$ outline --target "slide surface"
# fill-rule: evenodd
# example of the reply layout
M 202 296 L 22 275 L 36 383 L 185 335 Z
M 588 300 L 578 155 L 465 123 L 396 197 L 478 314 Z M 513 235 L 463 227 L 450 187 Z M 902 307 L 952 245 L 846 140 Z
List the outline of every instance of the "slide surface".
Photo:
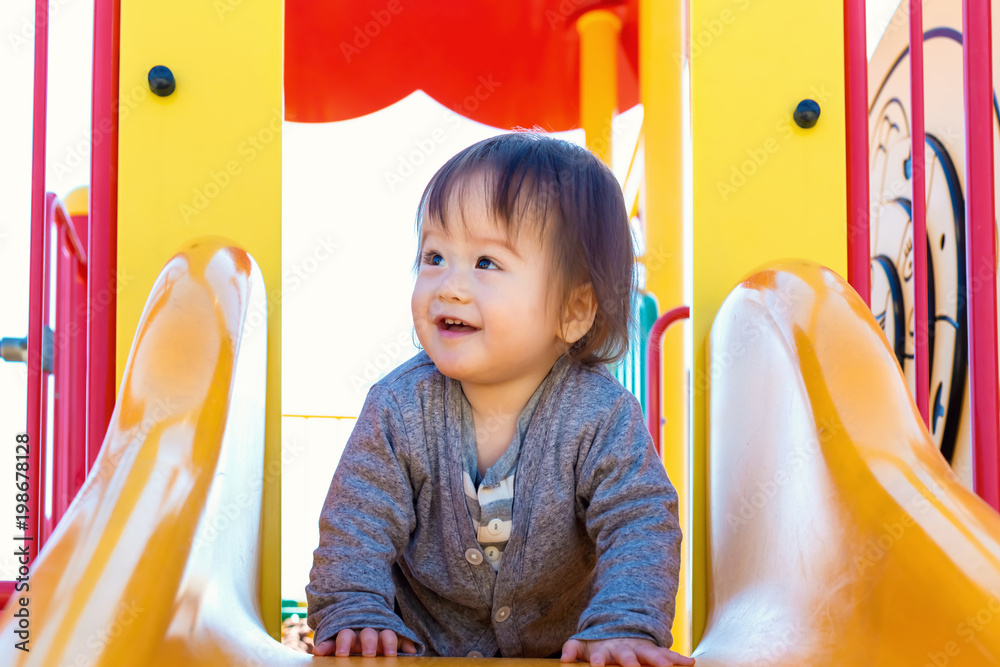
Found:
M 694 654 L 702 667 L 768 665 L 986 666 L 1000 663 L 1000 515 L 963 486 L 932 443 L 906 387 L 897 362 L 869 309 L 840 276 L 812 262 L 788 261 L 759 272 L 742 282 L 725 301 L 714 323 L 709 344 L 709 450 L 708 454 L 709 578 L 709 616 L 705 635 Z

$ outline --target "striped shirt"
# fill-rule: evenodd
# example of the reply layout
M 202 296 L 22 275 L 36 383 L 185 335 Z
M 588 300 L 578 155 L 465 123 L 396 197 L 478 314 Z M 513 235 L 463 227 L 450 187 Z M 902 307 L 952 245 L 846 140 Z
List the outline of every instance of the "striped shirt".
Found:
M 477 539 L 494 571 L 499 571 L 501 559 L 511 534 L 515 474 L 521 446 L 537 404 L 551 375 L 551 371 L 535 390 L 518 417 L 516 432 L 509 446 L 497 461 L 481 476 L 478 469 L 478 453 L 472 407 L 462 393 L 462 430 L 463 480 L 467 504 Z

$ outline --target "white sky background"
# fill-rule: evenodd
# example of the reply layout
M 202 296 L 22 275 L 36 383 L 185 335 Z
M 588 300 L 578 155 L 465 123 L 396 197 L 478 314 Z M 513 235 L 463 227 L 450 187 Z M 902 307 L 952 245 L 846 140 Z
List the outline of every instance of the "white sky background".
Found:
M 500 130 L 464 120 L 459 124 L 447 121 L 445 109 L 419 91 L 381 112 L 343 123 L 304 125 L 285 123 L 283 134 L 283 413 L 290 414 L 356 416 L 370 384 L 413 354 L 409 298 L 413 277 L 410 269 L 414 254 L 413 218 L 419 194 L 434 171 L 455 152 Z M 0 5 L 0 129 L 0 336 L 21 337 L 27 334 L 34 0 L 4 0 Z M 89 141 L 93 0 L 51 0 L 46 188 L 60 196 L 89 181 L 90 146 Z M 317 515 L 353 420 L 283 418 L 282 596 L 302 600 L 313 550 L 318 542 Z M 10 460 L 0 460 L 0 471 L 13 468 L 13 436 L 24 430 L 26 419 L 26 375 L 24 365 L 0 362 L 0 445 Z M 897 5 L 897 0 L 868 0 L 868 47 L 869 57 Z M 624 174 L 641 117 L 640 109 L 625 114 L 615 156 L 616 173 Z M 0 474 L 0 517 L 13 517 L 13 474 Z M 7 550 L 0 551 L 0 579 L 13 579 L 17 564 Z M 414 171 L 397 186 L 389 188 L 384 174 L 412 166 Z M 336 245 L 330 260 L 316 260 L 319 242 Z M 562 135 L 581 143 L 581 131 Z

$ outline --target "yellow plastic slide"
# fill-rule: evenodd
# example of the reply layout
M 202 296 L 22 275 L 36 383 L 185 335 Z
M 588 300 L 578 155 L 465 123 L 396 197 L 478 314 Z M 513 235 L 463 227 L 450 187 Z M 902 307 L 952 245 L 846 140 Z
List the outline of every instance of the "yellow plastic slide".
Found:
M 1000 651 L 999 517 L 958 483 L 922 428 L 893 357 L 868 310 L 844 282 L 823 268 L 799 261 L 759 273 L 736 288 L 719 313 L 711 338 L 710 615 L 707 632 L 696 652 L 699 665 L 990 665 Z M 264 286 L 253 258 L 221 238 L 204 238 L 190 244 L 167 263 L 152 290 L 137 331 L 108 433 L 93 472 L 33 567 L 30 582 L 30 653 L 14 649 L 12 604 L 0 619 L 0 665 L 99 667 L 291 666 L 348 659 L 316 658 L 285 648 L 265 633 L 258 604 L 266 337 L 265 327 L 247 328 L 247 313 L 265 306 Z M 353 658 L 373 667 L 415 659 L 427 667 L 446 667 L 466 659 Z M 552 661 L 506 660 L 515 667 L 539 667 Z
M 983 666 L 1000 664 L 1000 516 L 962 485 L 932 443 L 907 390 L 897 362 L 869 309 L 837 274 L 810 262 L 790 261 L 752 275 L 730 294 L 714 321 L 708 350 L 710 423 L 708 489 L 709 615 L 705 634 L 695 653 L 700 667 L 731 666 Z

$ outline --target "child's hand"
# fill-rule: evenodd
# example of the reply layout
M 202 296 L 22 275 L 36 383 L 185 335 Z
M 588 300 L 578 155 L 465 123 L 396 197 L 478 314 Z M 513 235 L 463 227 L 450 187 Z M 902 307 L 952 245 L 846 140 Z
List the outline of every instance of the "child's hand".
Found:
M 602 667 L 608 664 L 616 664 L 622 667 L 637 667 L 641 665 L 650 665 L 654 667 L 665 667 L 673 665 L 695 665 L 695 660 L 659 646 L 649 640 L 634 638 L 621 638 L 595 641 L 568 640 L 564 645 L 561 660 L 563 662 L 573 662 L 577 660 L 590 661 L 591 667 Z
M 359 653 L 365 656 L 374 656 L 379 654 L 387 656 L 397 656 L 397 646 L 402 653 L 415 655 L 417 651 L 413 642 L 406 638 L 400 639 L 394 631 L 386 629 L 379 632 L 369 627 L 356 634 L 352 629 L 343 629 L 337 635 L 335 640 L 326 640 L 315 646 L 313 654 L 317 656 L 327 656 L 334 652 L 336 656 L 346 656 Z

